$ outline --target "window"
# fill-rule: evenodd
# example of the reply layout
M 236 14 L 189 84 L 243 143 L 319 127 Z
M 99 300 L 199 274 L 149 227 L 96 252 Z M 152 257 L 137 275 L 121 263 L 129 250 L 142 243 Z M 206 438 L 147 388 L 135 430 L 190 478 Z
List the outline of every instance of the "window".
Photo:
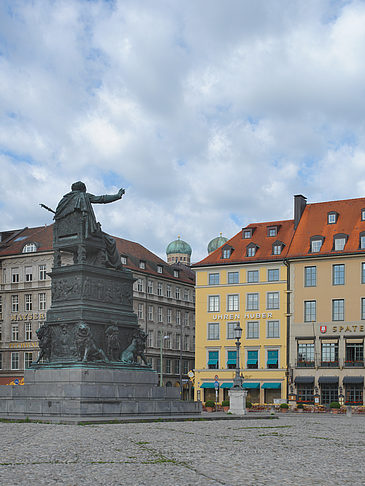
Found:
M 139 264 L 139 268 L 141 269 L 145 269 L 146 267 L 146 262 L 141 260 Z
M 176 323 L 177 325 L 181 325 L 181 312 L 182 311 L 178 310 L 176 312 Z
M 41 310 L 45 310 L 46 308 L 46 293 L 39 293 L 38 296 L 38 309 Z
M 361 298 L 361 319 L 364 320 L 365 318 L 365 298 Z
M 251 322 L 247 322 L 247 339 L 255 339 L 259 338 L 259 322 L 255 321 Z
M 190 313 L 186 312 L 184 314 L 184 325 L 185 327 L 189 326 L 189 314 Z
M 208 368 L 211 369 L 218 369 L 218 363 L 219 355 L 219 351 L 208 351 Z
M 167 284 L 166 289 L 166 294 L 167 298 L 171 298 L 172 288 L 170 284 Z
M 26 322 L 25 325 L 25 341 L 31 341 L 32 339 L 32 326 L 31 322 Z
M 250 283 L 255 283 L 259 281 L 259 271 L 257 270 L 247 271 L 247 282 Z
M 209 285 L 218 285 L 219 283 L 219 273 L 210 273 L 209 276 Z
M 236 322 L 228 322 L 227 325 L 227 339 L 234 339 L 234 329 L 238 323 Z
M 218 340 L 219 338 L 219 323 L 215 322 L 216 323 L 208 323 L 208 340 Z
M 339 215 L 335 212 L 329 212 L 327 216 L 327 220 L 328 224 L 333 224 L 337 222 L 337 215 Z
M 22 253 L 28 253 L 35 252 L 37 251 L 37 247 L 35 243 L 27 243 L 23 248 Z
M 157 273 L 158 273 L 162 274 L 163 272 L 163 267 L 161 265 L 157 265 Z
M 32 267 L 30 266 L 26 266 L 25 269 L 25 281 L 27 282 L 31 282 L 33 279 Z
M 258 350 L 248 350 L 247 353 L 247 368 L 250 369 L 258 369 Z
M 171 373 L 171 361 L 170 359 L 166 359 L 165 364 L 165 371 L 168 375 L 169 374 Z
M 164 337 L 164 348 L 167 349 L 171 349 L 171 332 L 167 332 Z
M 248 230 L 243 230 L 243 237 L 244 239 L 248 239 L 251 238 L 252 234 L 252 230 L 250 229 Z
M 174 363 L 174 372 L 175 374 L 179 374 L 180 372 L 180 362 L 179 360 L 175 360 Z
M 19 302 L 18 295 L 13 295 L 11 296 L 12 306 L 12 312 L 18 312 L 19 310 Z
M 233 294 L 235 295 L 228 295 L 227 298 L 227 311 L 238 311 L 239 309 L 239 295 L 237 294 Z
M 231 255 L 231 249 L 229 248 L 225 249 L 223 249 L 222 252 L 222 258 L 225 259 L 229 259 Z
M 175 296 L 176 300 L 180 300 L 181 298 L 181 292 L 180 287 L 176 287 L 175 292 Z
M 127 257 L 122 255 L 121 258 L 121 263 L 124 265 L 128 264 L 127 263 Z
M 138 317 L 139 319 L 143 319 L 143 304 L 139 303 L 138 306 Z
M 316 301 L 314 300 L 312 301 L 305 301 L 304 304 L 304 322 L 311 322 L 316 321 Z
M 148 280 L 147 285 L 147 293 L 149 294 L 153 294 L 153 282 L 150 280 Z
M 321 386 L 321 403 L 324 404 L 329 404 L 332 402 L 338 402 L 338 384 L 326 383 L 322 383 Z
M 19 329 L 18 324 L 13 324 L 12 327 L 12 341 L 18 341 L 19 339 Z
M 344 319 L 344 300 L 342 299 L 336 299 L 332 300 L 332 320 L 335 321 L 343 321 Z
M 185 351 L 189 351 L 189 335 L 184 335 L 183 348 Z
M 32 309 L 32 294 L 25 294 L 25 311 L 31 311 Z
M 11 355 L 11 369 L 14 370 L 19 370 L 19 353 L 17 352 L 12 352 Z
M 2 297 L 0 294 L 0 314 L 2 314 Z
M 343 264 L 335 264 L 337 265 L 333 265 L 333 285 L 344 285 L 345 283 L 345 265 Z
M 334 250 L 337 251 L 341 251 L 344 249 L 346 242 L 346 238 L 342 237 L 340 238 L 334 238 Z
M 39 280 L 46 280 L 46 265 L 39 265 Z
M 278 368 L 278 350 L 268 350 L 267 353 L 267 368 Z
M 365 221 L 365 209 L 362 209 L 361 212 L 361 220 L 364 221 Z
M 364 345 L 363 341 L 359 342 L 352 342 L 346 341 L 345 356 L 345 367 L 364 367 Z
M 279 303 L 279 292 L 268 292 L 267 295 L 267 309 L 279 309 L 280 304 Z
M 175 345 L 175 349 L 179 350 L 180 348 L 181 336 L 180 334 L 176 334 Z
M 272 254 L 275 255 L 279 255 L 281 254 L 283 245 L 278 243 L 274 243 L 276 244 L 273 244 L 272 249 Z
M 362 263 L 361 272 L 361 283 L 363 283 L 364 285 L 365 281 L 365 263 Z
M 268 281 L 279 281 L 279 269 L 269 269 L 268 272 Z
M 24 355 L 24 361 L 25 369 L 31 368 L 29 367 L 31 366 L 33 359 L 33 353 L 31 352 L 25 352 Z
M 247 257 L 251 257 L 255 256 L 256 250 L 256 246 L 249 246 L 251 247 L 247 247 Z
M 153 347 L 153 342 L 154 334 L 153 330 L 148 330 L 147 337 L 147 346 L 148 348 Z
M 297 352 L 298 353 L 297 364 L 298 367 L 313 367 L 314 365 L 314 344 L 313 342 L 309 342 L 307 343 L 298 343 L 298 347 Z
M 179 276 L 179 270 L 174 270 L 173 275 L 174 277 L 178 278 Z
M 267 324 L 267 338 L 279 338 L 280 336 L 280 324 L 278 320 L 274 320 L 272 321 L 268 321 Z
M 156 339 L 156 347 L 160 348 L 161 346 L 162 331 L 160 329 L 158 332 L 157 330 Z
M 237 360 L 237 352 L 233 350 L 234 351 L 228 351 L 227 354 L 227 368 L 230 369 L 234 369 L 236 368 Z
M 143 292 L 143 280 L 140 278 L 138 278 L 137 283 L 137 291 L 142 292 Z
M 312 404 L 314 401 L 314 389 L 313 384 L 309 383 L 298 383 L 297 386 L 297 402 Z
M 338 342 L 329 343 L 323 342 L 322 341 L 321 352 L 321 366 L 328 367 L 337 367 L 338 365 Z
M 361 249 L 365 249 L 365 232 L 361 232 L 360 235 L 360 243 L 359 248 Z
M 311 251 L 312 253 L 316 253 L 320 251 L 323 241 L 323 237 L 318 238 L 318 237 L 316 238 L 312 238 L 311 241 Z
M 153 319 L 153 307 L 152 305 L 148 305 L 148 320 L 152 321 Z
M 1 353 L 0 351 L 0 370 L 4 369 L 3 368 L 2 351 Z
M 14 283 L 19 283 L 19 269 L 17 268 L 12 268 L 11 271 L 12 278 L 11 282 Z
M 304 276 L 305 284 L 304 282 L 305 287 L 314 287 L 316 286 L 317 278 L 317 271 L 316 266 L 309 266 L 304 268 Z
M 157 290 L 157 294 L 158 296 L 162 296 L 163 294 L 163 286 L 161 282 L 158 282 Z
M 246 310 L 258 310 L 259 308 L 259 294 L 257 293 L 248 293 L 246 299 Z
M 162 307 L 159 306 L 158 309 L 158 322 L 163 322 L 163 312 Z
M 189 369 L 189 361 L 187 360 L 183 360 L 183 374 L 187 375 L 186 374 L 188 373 Z
M 275 237 L 277 234 L 277 228 L 275 227 L 269 227 L 267 231 L 267 236 L 270 237 Z
M 171 324 L 172 320 L 172 311 L 169 307 L 167 310 L 167 323 L 170 324 Z
M 239 272 L 228 272 L 228 284 L 238 284 L 239 282 Z
M 363 403 L 363 384 L 355 383 L 346 383 L 345 386 L 345 404 L 348 405 L 362 405 Z
M 219 296 L 208 296 L 208 311 L 211 312 L 218 312 L 220 307 Z
M 0 343 L 2 340 L 2 326 L 0 323 Z
M 189 290 L 185 288 L 184 291 L 184 299 L 185 301 L 189 301 L 190 300 L 189 291 Z

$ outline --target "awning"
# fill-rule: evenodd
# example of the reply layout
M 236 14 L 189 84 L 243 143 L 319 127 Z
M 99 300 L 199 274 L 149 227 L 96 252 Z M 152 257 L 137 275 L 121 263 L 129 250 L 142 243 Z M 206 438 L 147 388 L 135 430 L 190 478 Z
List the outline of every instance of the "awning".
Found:
M 217 365 L 218 363 L 218 359 L 209 359 L 208 361 L 208 365 Z
M 258 361 L 258 359 L 248 359 L 247 362 L 248 365 L 256 365 Z
M 318 382 L 320 384 L 338 384 L 339 380 L 340 379 L 336 376 L 320 376 Z
M 264 383 L 262 386 L 263 389 L 281 389 L 281 383 Z
M 233 385 L 233 383 L 225 382 L 226 383 L 222 383 L 220 386 L 220 388 L 228 389 L 232 387 Z
M 364 382 L 364 377 L 362 376 L 345 376 L 343 379 L 343 383 L 346 384 L 363 384 Z
M 228 359 L 227 361 L 227 365 L 236 365 L 236 359 Z
M 260 389 L 260 383 L 256 382 L 258 383 L 244 382 L 242 386 L 245 389 Z
M 200 388 L 213 388 L 214 390 L 215 386 L 213 382 L 204 382 L 206 383 L 202 383 L 200 386 Z
M 299 376 L 295 377 L 295 383 L 312 384 L 314 383 L 314 376 Z
M 278 359 L 268 359 L 267 362 L 268 365 L 276 365 L 278 363 Z

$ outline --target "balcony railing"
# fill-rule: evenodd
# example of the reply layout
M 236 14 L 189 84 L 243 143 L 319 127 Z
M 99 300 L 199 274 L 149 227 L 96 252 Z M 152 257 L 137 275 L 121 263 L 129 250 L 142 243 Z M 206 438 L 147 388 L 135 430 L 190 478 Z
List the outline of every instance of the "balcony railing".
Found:
M 330 368 L 334 368 L 339 367 L 339 361 L 337 360 L 335 361 L 321 361 L 321 362 L 320 366 L 323 367 Z
M 349 360 L 345 360 L 344 363 L 344 367 L 348 368 L 353 367 L 364 367 L 364 360 L 353 360 L 355 361 Z
M 296 366 L 302 368 L 313 368 L 315 367 L 315 363 L 314 361 L 298 360 L 297 361 Z

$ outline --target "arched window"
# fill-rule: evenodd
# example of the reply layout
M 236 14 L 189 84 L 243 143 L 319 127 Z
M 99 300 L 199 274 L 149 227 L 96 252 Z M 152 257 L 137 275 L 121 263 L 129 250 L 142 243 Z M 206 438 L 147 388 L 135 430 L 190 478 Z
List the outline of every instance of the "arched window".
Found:
M 37 250 L 37 245 L 35 243 L 31 242 L 32 243 L 27 243 L 23 248 L 22 253 L 27 253 L 36 252 Z

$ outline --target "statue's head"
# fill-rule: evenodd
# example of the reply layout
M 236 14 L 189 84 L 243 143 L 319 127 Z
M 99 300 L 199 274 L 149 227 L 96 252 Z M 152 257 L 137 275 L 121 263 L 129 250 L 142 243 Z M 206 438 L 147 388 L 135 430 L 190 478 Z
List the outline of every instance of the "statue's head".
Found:
M 71 187 L 71 190 L 74 191 L 86 192 L 86 186 L 82 181 L 78 181 L 74 183 L 73 183 Z

